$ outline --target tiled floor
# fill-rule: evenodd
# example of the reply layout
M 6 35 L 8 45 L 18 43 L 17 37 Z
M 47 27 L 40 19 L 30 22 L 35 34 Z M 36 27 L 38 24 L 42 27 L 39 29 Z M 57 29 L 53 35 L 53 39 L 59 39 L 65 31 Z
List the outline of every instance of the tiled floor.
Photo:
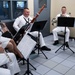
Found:
M 30 70 L 33 74 L 34 75 L 75 75 L 75 53 L 73 54 L 67 47 L 64 52 L 62 47 L 56 54 L 55 52 L 62 44 L 63 40 L 64 39 L 60 37 L 59 40 L 60 40 L 60 44 L 56 46 L 54 46 L 52 45 L 53 41 L 53 36 L 51 35 L 49 36 L 48 36 L 44 38 L 47 46 L 52 49 L 50 50 L 52 51 L 44 51 L 44 52 L 48 58 L 47 60 L 42 53 L 40 54 L 38 54 L 40 55 L 34 58 L 35 59 L 30 59 L 30 63 L 35 67 L 36 67 L 37 70 L 34 70 L 30 65 Z M 21 62 L 19 63 L 20 65 L 21 70 L 20 75 L 23 75 L 25 72 L 27 68 L 26 69 L 26 64 L 24 65 L 21 64 Z M 75 51 L 75 41 L 71 41 L 70 39 L 69 45 L 72 50 Z

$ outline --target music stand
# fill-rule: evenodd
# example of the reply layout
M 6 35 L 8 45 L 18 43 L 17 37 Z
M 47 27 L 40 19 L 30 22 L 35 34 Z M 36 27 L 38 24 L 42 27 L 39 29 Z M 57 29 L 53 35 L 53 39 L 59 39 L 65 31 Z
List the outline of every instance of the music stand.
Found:
M 24 35 L 22 39 L 18 45 L 17 47 L 18 49 L 22 54 L 24 58 L 27 62 L 27 69 L 24 75 L 26 74 L 30 75 L 29 74 L 33 75 L 29 69 L 29 65 L 31 65 L 36 71 L 36 69 L 33 65 L 29 63 L 29 56 L 31 53 L 36 44 L 37 43 L 33 40 L 32 40 L 30 36 L 26 35 Z
M 37 42 L 38 53 L 39 55 L 39 49 L 46 58 L 47 59 L 48 59 L 46 55 L 44 53 L 40 48 L 40 40 L 39 42 L 40 38 L 40 31 L 43 30 L 44 27 L 47 21 L 47 20 L 43 21 L 39 21 L 35 22 L 34 23 L 32 27 L 31 32 L 34 31 L 38 31 L 38 35 Z
M 66 27 L 73 27 L 74 25 L 74 18 L 72 17 L 58 17 L 57 26 L 58 26 L 62 27 L 61 26 L 65 27 L 64 36 L 64 42 L 61 47 L 57 50 L 56 49 L 55 53 L 63 47 L 64 47 L 63 50 L 65 50 L 65 46 L 69 49 L 74 53 L 74 51 L 68 46 L 70 45 L 66 46 L 65 39 L 66 31 Z
M 47 20 L 43 21 L 38 21 L 34 22 L 33 26 L 32 27 L 31 32 L 34 31 L 38 31 L 43 30 L 44 27 L 47 21 Z

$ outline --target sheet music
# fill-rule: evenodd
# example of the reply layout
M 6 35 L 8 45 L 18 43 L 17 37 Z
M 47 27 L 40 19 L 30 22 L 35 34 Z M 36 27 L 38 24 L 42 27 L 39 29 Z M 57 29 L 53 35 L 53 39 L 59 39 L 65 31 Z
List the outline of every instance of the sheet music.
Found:
M 32 40 L 30 36 L 26 35 L 24 35 L 24 36 L 20 42 L 17 47 L 21 53 L 22 53 L 25 59 L 27 59 L 32 51 L 36 44 L 37 43 L 33 40 Z

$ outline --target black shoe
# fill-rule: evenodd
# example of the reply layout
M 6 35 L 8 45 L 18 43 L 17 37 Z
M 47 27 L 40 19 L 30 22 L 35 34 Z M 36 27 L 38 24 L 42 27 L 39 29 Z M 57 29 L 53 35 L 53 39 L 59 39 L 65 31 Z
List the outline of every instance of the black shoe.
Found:
M 31 54 L 35 54 L 35 51 L 32 51 Z
M 59 44 L 59 41 L 57 40 L 58 41 L 54 41 L 53 45 L 55 45 Z
M 17 55 L 15 55 L 17 60 L 19 60 L 21 58 Z
M 70 48 L 69 47 L 69 46 L 68 42 L 65 43 L 66 47 Z
M 40 50 L 51 51 L 51 49 L 45 46 L 44 46 L 40 48 L 42 49 Z

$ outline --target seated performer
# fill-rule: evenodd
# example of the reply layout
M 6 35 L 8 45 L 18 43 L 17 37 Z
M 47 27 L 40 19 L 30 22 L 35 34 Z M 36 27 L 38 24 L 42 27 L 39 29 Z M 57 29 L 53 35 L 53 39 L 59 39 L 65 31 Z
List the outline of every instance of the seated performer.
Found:
M 65 31 L 65 27 L 57 27 L 52 30 L 54 39 L 54 41 L 53 45 L 55 45 L 59 44 L 58 37 L 57 33 L 61 31 L 65 32 L 63 31 Z M 60 17 L 70 17 L 66 12 L 66 7 L 64 5 L 61 9 L 61 13 L 56 16 L 56 20 L 54 21 L 57 21 L 57 18 Z M 65 40 L 67 48 L 68 46 L 69 39 L 70 33 L 70 29 L 69 31 L 68 27 L 66 27 L 66 32 L 65 36 L 66 34 Z
M 20 72 L 20 69 L 18 64 L 15 55 L 13 53 L 6 53 L 5 50 L 2 48 L 2 44 L 0 43 L 0 66 L 5 65 L 6 63 L 7 69 L 0 68 L 0 75 L 15 75 L 18 74 Z M 8 70 L 8 69 L 10 69 Z M 9 71 L 9 70 L 11 70 Z M 10 74 L 10 73 L 12 73 Z
M 16 19 L 13 25 L 14 29 L 18 32 L 22 26 L 23 26 L 31 22 L 32 18 L 28 15 L 30 15 L 30 10 L 28 8 L 24 8 L 23 13 L 23 14 Z M 40 34 L 40 44 L 41 50 L 45 50 L 50 51 L 51 49 L 47 47 L 46 47 L 41 31 Z M 38 33 L 39 32 L 35 31 L 30 32 L 32 25 L 31 26 L 27 32 L 33 36 L 36 37 L 38 37 Z
M 2 44 L 3 49 L 4 48 L 8 48 L 9 51 L 14 53 L 21 58 L 23 58 L 23 57 L 19 50 L 18 50 L 16 45 L 13 39 L 7 38 L 2 36 L 2 32 L 3 34 L 6 30 L 6 28 L 4 27 L 2 28 L 1 24 L 0 26 L 0 41 Z

